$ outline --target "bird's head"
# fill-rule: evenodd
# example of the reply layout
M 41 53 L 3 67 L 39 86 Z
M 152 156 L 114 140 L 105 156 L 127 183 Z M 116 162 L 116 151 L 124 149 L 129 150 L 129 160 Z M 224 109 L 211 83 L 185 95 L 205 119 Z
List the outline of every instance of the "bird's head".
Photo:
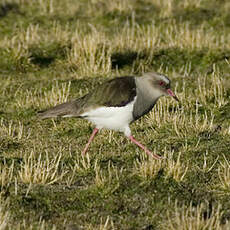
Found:
M 179 101 L 179 100 L 170 87 L 171 83 L 169 79 L 165 75 L 153 72 L 149 73 L 146 73 L 145 76 L 147 76 L 149 79 L 150 84 L 151 84 L 154 89 L 155 92 L 158 92 L 159 96 L 163 96 L 164 95 L 173 97 L 175 100 Z

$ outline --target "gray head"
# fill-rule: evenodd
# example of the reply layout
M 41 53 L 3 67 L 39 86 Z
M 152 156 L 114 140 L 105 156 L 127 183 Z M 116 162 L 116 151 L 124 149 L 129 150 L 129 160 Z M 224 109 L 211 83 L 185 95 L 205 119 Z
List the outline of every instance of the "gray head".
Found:
M 141 77 L 145 78 L 149 85 L 151 85 L 152 88 L 154 88 L 154 92 L 159 95 L 159 97 L 164 95 L 168 96 L 172 96 L 175 100 L 179 101 L 179 100 L 175 94 L 174 94 L 170 88 L 171 82 L 169 79 L 169 78 L 162 74 L 154 72 L 148 72 L 150 73 L 146 73 Z

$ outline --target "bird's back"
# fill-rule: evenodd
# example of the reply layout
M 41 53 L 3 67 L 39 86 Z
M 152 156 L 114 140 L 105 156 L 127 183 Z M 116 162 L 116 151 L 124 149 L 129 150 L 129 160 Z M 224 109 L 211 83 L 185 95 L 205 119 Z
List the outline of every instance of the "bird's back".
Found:
M 121 77 L 110 80 L 96 87 L 94 90 L 82 97 L 69 102 L 64 103 L 51 108 L 45 111 L 41 111 L 38 116 L 42 119 L 56 117 L 81 117 L 82 114 L 96 108 L 104 106 L 109 107 L 120 107 L 124 106 L 133 100 L 136 95 L 136 89 L 135 78 L 131 76 Z

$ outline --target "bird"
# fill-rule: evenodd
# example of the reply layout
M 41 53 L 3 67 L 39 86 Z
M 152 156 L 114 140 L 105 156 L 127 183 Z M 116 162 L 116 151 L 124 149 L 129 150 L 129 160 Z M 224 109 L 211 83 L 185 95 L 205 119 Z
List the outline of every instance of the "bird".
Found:
M 155 159 L 162 159 L 162 157 L 156 154 L 154 154 L 142 144 L 133 137 L 129 125 L 151 111 L 158 99 L 162 96 L 170 96 L 179 102 L 178 98 L 171 89 L 171 80 L 166 76 L 156 72 L 147 72 L 142 74 L 142 76 L 127 76 L 117 77 L 107 81 L 94 88 L 95 89 L 83 96 L 55 106 L 47 110 L 38 112 L 39 119 L 62 117 L 64 118 L 71 117 L 86 119 L 95 125 L 94 129 L 85 147 L 82 152 L 83 156 L 88 150 L 90 145 L 98 131 L 104 128 L 107 129 L 121 132 L 132 142 L 138 146 Z

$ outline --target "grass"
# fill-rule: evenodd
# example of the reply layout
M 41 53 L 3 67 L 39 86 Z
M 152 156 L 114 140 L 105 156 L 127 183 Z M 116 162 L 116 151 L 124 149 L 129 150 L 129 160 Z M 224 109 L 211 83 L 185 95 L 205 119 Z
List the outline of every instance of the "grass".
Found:
M 230 32 L 229 15 L 230 5 L 228 1 L 201 0 L 197 1 L 188 0 L 184 1 L 122 0 L 111 1 L 97 0 L 62 1 L 46 0 L 33 1 L 19 0 L 5 0 L 0 3 L 0 153 L 0 229 L 149 229 L 171 230 L 176 229 L 229 229 L 230 155 L 230 73 Z M 172 81 L 172 87 L 180 100 L 180 104 L 169 98 L 161 98 L 150 113 L 131 125 L 133 135 L 155 153 L 163 155 L 165 159 L 157 161 L 149 157 L 119 133 L 103 130 L 98 134 L 85 157 L 81 157 L 81 152 L 88 140 L 93 128 L 87 121 L 71 118 L 40 121 L 36 116 L 38 111 L 83 95 L 91 90 L 97 85 L 111 78 L 124 75 L 139 75 L 147 71 L 156 71 L 166 74 Z

